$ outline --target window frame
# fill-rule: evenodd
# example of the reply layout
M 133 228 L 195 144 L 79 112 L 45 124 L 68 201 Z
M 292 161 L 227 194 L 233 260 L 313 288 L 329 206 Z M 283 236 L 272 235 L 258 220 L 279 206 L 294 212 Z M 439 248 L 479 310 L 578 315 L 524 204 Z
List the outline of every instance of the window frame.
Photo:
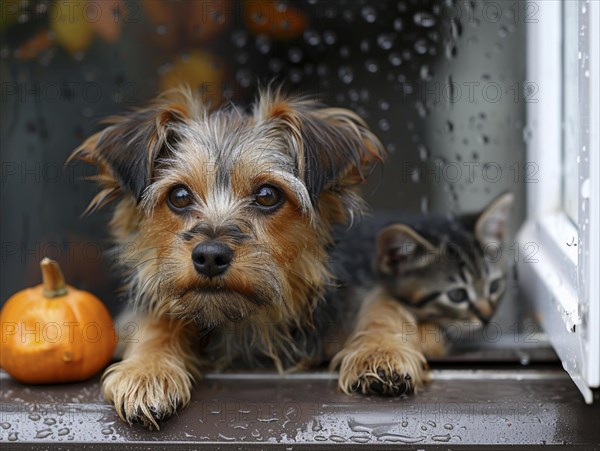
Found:
M 528 79 L 538 83 L 538 102 L 527 105 L 527 121 L 532 135 L 528 145 L 528 160 L 539 164 L 539 182 L 527 185 L 527 218 L 517 238 L 522 243 L 533 243 L 539 250 L 535 261 L 519 261 L 520 287 L 524 296 L 533 303 L 538 318 L 567 371 L 583 395 L 586 402 L 591 403 L 593 399 L 592 389 L 600 385 L 600 150 L 598 135 L 600 86 L 598 62 L 599 49 L 600 3 L 588 1 L 578 1 L 580 26 L 586 26 L 587 33 L 580 34 L 578 48 L 582 56 L 578 69 L 580 100 L 579 106 L 578 225 L 573 223 L 563 208 L 562 197 L 562 169 L 563 136 L 562 107 L 563 86 L 562 73 L 562 6 L 560 1 L 536 1 L 540 20 L 529 25 L 527 33 Z

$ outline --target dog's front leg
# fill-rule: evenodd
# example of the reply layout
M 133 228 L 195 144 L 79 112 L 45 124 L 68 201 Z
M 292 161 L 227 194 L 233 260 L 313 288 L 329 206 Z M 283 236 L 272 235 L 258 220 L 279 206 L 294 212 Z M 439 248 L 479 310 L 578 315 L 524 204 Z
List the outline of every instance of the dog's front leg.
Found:
M 137 315 L 134 322 L 138 327 L 137 333 L 130 337 L 122 361 L 115 363 L 106 370 L 101 381 L 101 389 L 107 400 L 113 403 L 119 416 L 129 423 L 140 422 L 149 427 L 159 429 L 158 422 L 174 413 L 179 408 L 188 404 L 191 397 L 191 390 L 194 379 L 198 374 L 198 359 L 194 347 L 194 327 L 174 318 L 162 318 L 156 319 L 145 316 Z
M 345 393 L 357 392 L 365 394 L 380 394 L 394 396 L 412 392 L 426 382 L 426 360 L 421 350 L 420 335 L 416 320 L 401 304 L 379 289 L 372 292 L 365 301 L 359 313 L 354 330 L 342 349 L 332 360 L 333 369 L 339 367 L 339 389 Z

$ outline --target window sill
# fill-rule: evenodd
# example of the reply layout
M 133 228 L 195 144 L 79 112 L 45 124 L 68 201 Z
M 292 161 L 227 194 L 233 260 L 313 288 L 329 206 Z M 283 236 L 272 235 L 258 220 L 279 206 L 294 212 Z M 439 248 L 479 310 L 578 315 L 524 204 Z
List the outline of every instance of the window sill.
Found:
M 13 381 L 1 371 L 1 439 L 3 449 L 47 449 L 52 446 L 68 449 L 178 449 L 203 449 L 324 448 L 332 445 L 378 447 L 403 443 L 435 449 L 456 449 L 471 445 L 492 445 L 515 449 L 566 443 L 588 449 L 600 442 L 600 430 L 594 424 L 600 412 L 600 406 L 584 406 L 566 373 L 559 369 L 537 369 L 495 370 L 433 370 L 431 383 L 419 395 L 403 398 L 347 397 L 337 392 L 335 376 L 327 373 L 308 373 L 282 377 L 275 374 L 254 373 L 210 375 L 195 388 L 190 406 L 163 424 L 159 432 L 150 432 L 137 425 L 129 426 L 118 420 L 113 408 L 103 401 L 98 390 L 98 379 L 76 384 L 49 386 L 24 386 Z

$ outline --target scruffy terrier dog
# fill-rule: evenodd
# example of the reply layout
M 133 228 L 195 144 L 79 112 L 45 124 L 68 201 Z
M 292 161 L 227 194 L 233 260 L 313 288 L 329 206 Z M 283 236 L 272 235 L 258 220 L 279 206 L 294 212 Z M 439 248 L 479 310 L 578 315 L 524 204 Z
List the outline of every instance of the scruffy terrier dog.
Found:
M 192 385 L 205 368 L 222 368 L 241 362 L 256 365 L 272 362 L 279 370 L 315 364 L 331 359 L 342 347 L 348 334 L 354 334 L 343 356 L 341 391 L 366 391 L 364 376 L 384 373 L 405 392 L 424 382 L 424 356 L 409 349 L 411 345 L 398 339 L 397 325 L 406 315 L 399 304 L 387 300 L 362 309 L 357 321 L 349 319 L 359 308 L 332 301 L 325 294 L 336 286 L 329 266 L 334 224 L 347 223 L 362 212 L 363 203 L 357 189 L 370 169 L 386 153 L 378 139 L 355 113 L 344 109 L 325 107 L 304 98 L 285 97 L 278 89 L 262 91 L 251 112 L 243 112 L 233 107 L 211 111 L 186 88 L 165 94 L 149 106 L 110 120 L 112 125 L 87 139 L 72 155 L 97 166 L 101 190 L 88 207 L 90 212 L 112 201 L 118 201 L 109 227 L 121 252 L 129 298 L 138 313 L 136 342 L 128 345 L 121 361 L 111 366 L 102 377 L 102 390 L 122 419 L 158 428 L 158 422 L 189 402 Z M 360 338 L 362 329 L 377 331 Z

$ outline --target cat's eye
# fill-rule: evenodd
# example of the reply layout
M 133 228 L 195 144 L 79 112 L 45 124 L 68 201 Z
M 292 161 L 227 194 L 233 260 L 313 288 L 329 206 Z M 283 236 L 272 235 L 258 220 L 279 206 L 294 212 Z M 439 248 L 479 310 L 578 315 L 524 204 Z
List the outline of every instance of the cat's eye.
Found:
M 167 197 L 167 201 L 170 208 L 177 213 L 181 212 L 187 208 L 192 202 L 192 195 L 186 187 L 182 185 L 179 185 L 171 189 Z
M 453 289 L 455 290 L 450 290 L 447 294 L 451 302 L 457 303 L 461 303 L 467 301 L 469 298 L 467 291 L 463 289 Z
M 497 279 L 493 281 L 492 281 L 489 287 L 489 294 L 491 295 L 496 293 L 500 290 L 501 286 L 501 283 L 502 279 Z
M 271 185 L 266 184 L 261 186 L 254 192 L 254 204 L 264 210 L 269 211 L 273 210 L 280 206 L 283 201 L 283 196 L 280 190 L 275 187 Z

